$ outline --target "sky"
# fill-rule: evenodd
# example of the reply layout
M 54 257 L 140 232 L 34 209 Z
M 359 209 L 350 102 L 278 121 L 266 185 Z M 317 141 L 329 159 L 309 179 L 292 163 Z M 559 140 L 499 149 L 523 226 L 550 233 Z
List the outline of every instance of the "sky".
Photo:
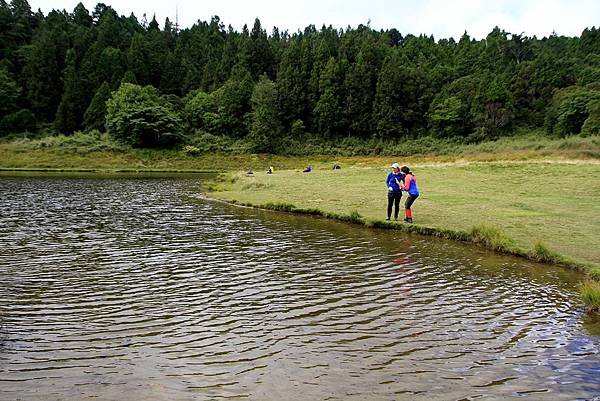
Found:
M 496 26 L 512 33 L 524 33 L 529 36 L 545 37 L 555 32 L 559 35 L 578 36 L 585 27 L 600 26 L 600 0 L 454 0 L 299 0 L 295 1 L 277 0 L 170 0 L 155 2 L 144 0 L 102 0 L 106 4 L 111 6 L 120 14 L 129 16 L 132 12 L 141 20 L 143 13 L 147 14 L 149 21 L 155 13 L 158 22 L 162 27 L 166 16 L 174 22 L 177 9 L 180 27 L 189 27 L 198 20 L 210 20 L 211 16 L 218 15 L 225 26 L 231 25 L 238 31 L 245 23 L 251 28 L 256 17 L 260 19 L 262 25 L 269 33 L 275 25 L 282 31 L 294 32 L 312 23 L 319 29 L 323 24 L 341 28 L 369 23 L 373 29 L 397 28 L 402 34 L 433 34 L 436 39 L 453 37 L 458 39 L 465 30 L 473 37 L 479 39 L 484 37 Z M 71 12 L 80 0 L 28 0 L 34 12 L 40 8 L 45 15 L 52 9 L 64 9 Z M 82 0 L 83 5 L 91 12 L 99 1 Z

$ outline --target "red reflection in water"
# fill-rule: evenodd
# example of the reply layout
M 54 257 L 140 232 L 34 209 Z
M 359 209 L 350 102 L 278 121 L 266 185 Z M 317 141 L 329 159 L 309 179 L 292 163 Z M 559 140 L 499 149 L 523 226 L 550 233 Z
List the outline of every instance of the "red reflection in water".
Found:
M 407 239 L 401 242 L 402 247 L 401 248 L 401 252 L 398 253 L 402 254 L 391 261 L 398 266 L 395 270 L 396 272 L 405 274 L 409 272 L 409 270 L 406 266 L 410 265 L 412 262 L 409 252 L 412 246 L 412 244 L 410 240 Z M 401 292 L 408 293 L 412 290 L 407 287 L 402 287 L 398 289 Z M 408 283 L 410 284 L 410 280 Z

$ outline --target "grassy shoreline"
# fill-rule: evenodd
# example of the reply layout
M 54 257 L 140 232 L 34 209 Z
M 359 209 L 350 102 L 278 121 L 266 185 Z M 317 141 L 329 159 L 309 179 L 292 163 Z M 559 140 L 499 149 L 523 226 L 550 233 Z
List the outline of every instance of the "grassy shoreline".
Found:
M 173 174 L 177 173 L 186 174 L 207 174 L 211 173 L 214 174 L 219 172 L 219 170 L 215 170 L 183 169 L 141 169 L 119 168 L 6 168 L 0 167 L 0 173 L 4 172 L 29 173 L 27 172 L 38 173 L 48 172 L 51 173 L 126 173 L 166 173 Z
M 364 225 L 368 227 L 397 229 L 405 232 L 441 237 L 479 244 L 487 248 L 541 262 L 563 265 L 584 271 L 600 280 L 600 251 L 596 234 L 600 226 L 600 207 L 597 203 L 597 197 L 600 193 L 600 164 L 594 161 L 529 161 L 497 162 L 425 163 L 413 165 L 424 194 L 414 206 L 415 225 L 384 221 L 386 200 L 383 182 L 388 168 L 375 158 L 370 165 L 350 166 L 337 171 L 319 170 L 304 175 L 300 170 L 277 170 L 272 176 L 261 172 L 249 176 L 242 172 L 222 174 L 219 179 L 207 184 L 208 197 L 236 204 L 273 210 L 320 216 Z
M 587 312 L 593 314 L 600 314 L 600 264 L 576 259 L 551 250 L 541 242 L 536 242 L 532 247 L 528 249 L 518 244 L 496 227 L 483 224 L 473 226 L 469 231 L 412 224 L 365 218 L 355 210 L 345 213 L 327 212 L 315 207 L 309 208 L 297 207 L 291 203 L 271 202 L 262 204 L 223 198 L 223 192 L 231 182 L 227 182 L 221 175 L 221 181 L 208 183 L 208 199 L 215 201 L 224 202 L 232 205 L 286 213 L 300 214 L 344 222 L 372 229 L 398 230 L 405 233 L 426 236 L 431 236 L 468 243 L 503 254 L 509 255 L 532 261 L 570 268 L 585 273 L 588 278 L 580 284 L 579 289 L 581 299 L 586 306 Z
M 465 231 L 426 226 L 417 224 L 406 224 L 402 222 L 380 220 L 376 219 L 366 219 L 357 212 L 343 213 L 334 213 L 326 212 L 317 208 L 306 209 L 297 207 L 292 204 L 284 203 L 276 203 L 256 204 L 248 202 L 242 202 L 235 200 L 225 200 L 218 197 L 213 197 L 216 193 L 210 193 L 208 199 L 224 202 L 231 205 L 279 212 L 320 217 L 376 229 L 395 230 L 410 234 L 425 236 L 430 236 L 474 244 L 489 250 L 508 255 L 520 257 L 531 261 L 568 267 L 588 274 L 596 280 L 600 280 L 600 265 L 588 262 L 575 260 L 550 250 L 541 243 L 537 243 L 531 250 L 515 245 L 514 241 L 495 227 L 482 224 L 474 227 L 469 231 Z

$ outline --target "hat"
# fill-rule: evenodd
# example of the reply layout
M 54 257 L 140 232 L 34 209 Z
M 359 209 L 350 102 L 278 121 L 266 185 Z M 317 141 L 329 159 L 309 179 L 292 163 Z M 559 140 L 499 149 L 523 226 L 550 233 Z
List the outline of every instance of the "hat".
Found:
M 398 163 L 394 163 L 390 166 L 393 168 L 400 168 L 399 164 Z

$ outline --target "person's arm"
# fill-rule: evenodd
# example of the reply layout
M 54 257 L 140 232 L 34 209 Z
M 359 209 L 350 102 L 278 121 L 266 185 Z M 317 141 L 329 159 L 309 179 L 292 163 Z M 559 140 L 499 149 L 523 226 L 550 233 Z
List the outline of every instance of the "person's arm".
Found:
M 403 184 L 399 184 L 401 189 L 406 191 L 409 187 L 410 189 L 410 184 L 412 180 L 412 176 L 408 175 L 406 175 L 404 179 L 404 183 Z
M 393 188 L 390 181 L 391 177 L 391 173 L 389 174 L 388 175 L 386 179 L 386 185 L 388 189 L 388 191 L 393 191 Z

